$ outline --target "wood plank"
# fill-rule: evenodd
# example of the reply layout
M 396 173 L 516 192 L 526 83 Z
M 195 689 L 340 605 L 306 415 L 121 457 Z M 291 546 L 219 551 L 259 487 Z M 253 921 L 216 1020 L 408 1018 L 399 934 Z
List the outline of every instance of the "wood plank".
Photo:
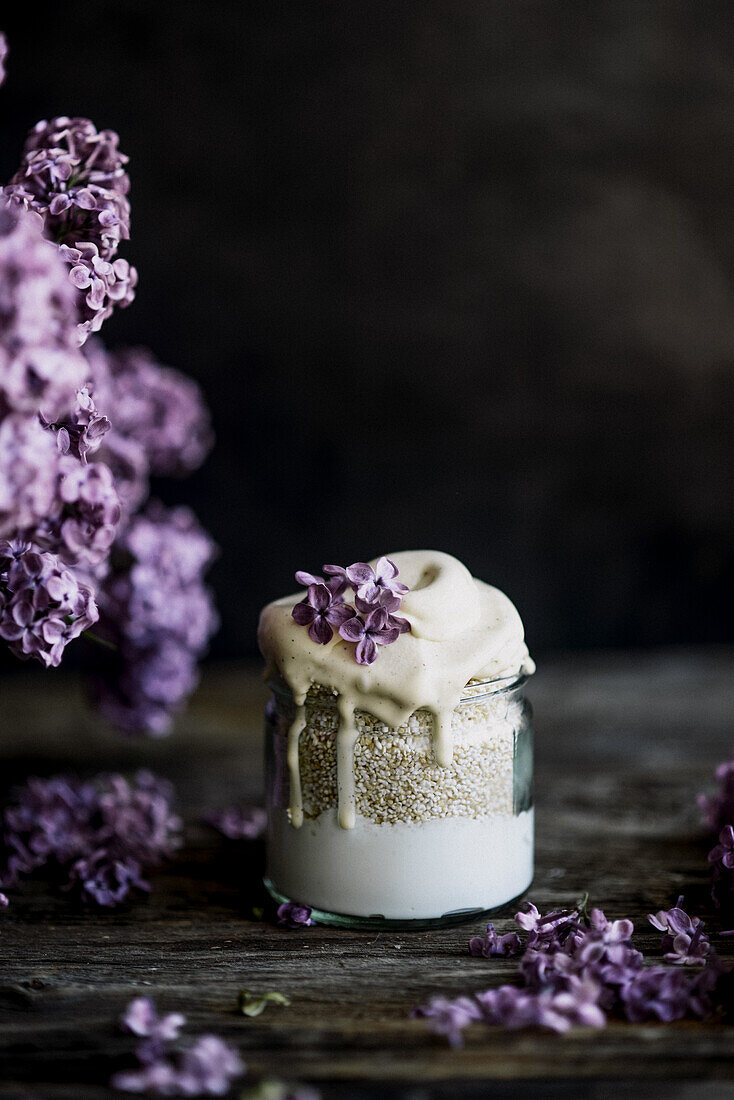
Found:
M 709 1079 L 719 1091 L 734 1080 L 734 1032 L 724 1020 L 637 1025 L 614 1021 L 602 1032 L 573 1031 L 567 1036 L 470 1028 L 465 1048 L 453 1052 L 407 1013 L 432 995 L 483 989 L 513 978 L 513 960 L 470 958 L 465 944 L 477 925 L 430 932 L 363 934 L 320 927 L 291 933 L 252 918 L 252 909 L 263 902 L 261 846 L 223 842 L 199 823 L 203 810 L 258 797 L 261 779 L 260 712 L 263 696 L 256 669 L 211 669 L 179 731 L 168 742 L 118 742 L 84 715 L 77 685 L 61 677 L 22 676 L 4 684 L 0 701 L 2 783 L 5 787 L 32 771 L 44 774 L 63 769 L 152 767 L 176 782 L 187 824 L 186 847 L 172 865 L 155 874 L 152 897 L 116 913 L 81 912 L 40 882 L 26 884 L 0 919 L 0 1094 L 88 1100 L 115 1095 L 104 1086 L 113 1070 L 131 1064 L 132 1043 L 115 1029 L 116 1018 L 132 995 L 149 992 L 166 1009 L 180 1008 L 189 1017 L 189 1031 L 216 1030 L 239 1047 L 253 1074 L 278 1074 L 325 1084 L 329 1096 L 386 1096 L 402 1082 L 425 1083 L 431 1095 L 488 1096 L 491 1081 L 512 1083 L 514 1097 L 542 1081 L 557 1087 L 597 1080 L 647 1080 L 655 1082 Z M 709 902 L 705 836 L 698 824 L 694 798 L 731 746 L 734 705 L 734 652 L 717 650 L 574 657 L 548 662 L 531 687 L 537 722 L 537 875 L 529 896 L 542 908 L 572 903 L 584 891 L 612 917 L 633 917 L 640 949 L 656 953 L 660 940 L 645 920 L 646 913 L 673 903 L 679 892 L 717 929 L 721 925 Z M 292 998 L 291 1008 L 271 1008 L 252 1021 L 236 1014 L 237 993 L 242 988 L 278 989 Z M 513 927 L 509 910 L 495 922 L 502 932 Z M 731 959 L 732 941 L 721 941 L 720 951 Z

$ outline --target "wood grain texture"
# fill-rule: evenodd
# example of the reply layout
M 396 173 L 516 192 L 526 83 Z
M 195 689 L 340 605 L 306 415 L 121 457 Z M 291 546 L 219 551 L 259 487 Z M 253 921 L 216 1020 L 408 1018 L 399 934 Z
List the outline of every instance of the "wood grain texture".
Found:
M 52 677 L 15 680 L 0 694 L 0 776 L 4 788 L 30 773 L 149 766 L 175 781 L 187 826 L 185 848 L 174 863 L 154 875 L 152 896 L 118 913 L 83 912 L 40 882 L 31 882 L 13 895 L 11 908 L 0 917 L 0 1097 L 94 1100 L 115 1095 L 105 1084 L 113 1071 L 131 1065 L 132 1041 L 117 1031 L 114 1023 L 131 996 L 151 993 L 163 1008 L 185 1011 L 190 1031 L 215 1030 L 239 1047 L 253 1075 L 267 1074 L 320 1083 L 329 1097 L 461 1098 L 547 1096 L 587 1097 L 734 1096 L 734 1030 L 721 1019 L 668 1025 L 612 1023 L 601 1033 L 577 1030 L 566 1036 L 472 1028 L 464 1048 L 453 1052 L 407 1013 L 438 991 L 450 995 L 498 984 L 513 976 L 513 960 L 470 958 L 466 944 L 476 925 L 430 932 L 365 934 L 318 928 L 292 933 L 253 918 L 252 909 L 262 904 L 260 845 L 223 842 L 199 822 L 204 811 L 235 801 L 259 799 L 261 779 L 260 712 L 264 694 L 255 669 L 232 667 L 211 669 L 178 732 L 166 742 L 119 743 L 87 716 L 74 683 Z M 541 909 L 571 903 L 584 891 L 612 917 L 632 916 L 640 948 L 655 954 L 660 941 L 644 917 L 684 893 L 694 911 L 722 927 L 709 903 L 705 837 L 698 823 L 695 798 L 733 742 L 734 652 L 681 650 L 650 654 L 598 655 L 549 661 L 531 685 L 537 728 L 537 874 L 529 895 Z M 292 998 L 290 1008 L 270 1007 L 256 1020 L 237 1015 L 237 992 L 242 988 L 280 990 Z M 504 932 L 512 926 L 510 910 L 494 923 Z M 724 939 L 719 946 L 724 958 L 734 945 Z

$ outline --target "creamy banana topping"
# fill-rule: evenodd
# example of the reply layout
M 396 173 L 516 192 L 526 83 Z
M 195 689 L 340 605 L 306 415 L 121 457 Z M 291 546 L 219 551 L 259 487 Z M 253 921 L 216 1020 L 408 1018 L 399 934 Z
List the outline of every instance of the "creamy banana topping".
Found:
M 336 634 L 326 646 L 313 642 L 306 629 L 293 622 L 292 609 L 304 596 L 303 591 L 268 604 L 261 613 L 258 634 L 259 645 L 271 674 L 279 674 L 291 689 L 297 709 L 288 737 L 291 823 L 298 828 L 303 822 L 299 759 L 299 737 L 306 724 L 305 699 L 311 685 L 321 684 L 338 693 L 339 726 L 337 736 L 338 818 L 341 827 L 351 829 L 355 823 L 353 752 L 357 736 L 354 711 L 367 710 L 392 729 L 403 725 L 418 708 L 431 712 L 434 724 L 433 745 L 437 764 L 448 767 L 453 759 L 452 716 L 469 680 L 497 680 L 532 673 L 535 667 L 525 645 L 523 624 L 513 604 L 501 591 L 472 577 L 464 565 L 450 555 L 436 551 L 407 551 L 388 555 L 398 568 L 400 580 L 410 587 L 397 614 L 411 623 L 411 632 L 402 634 L 394 643 L 379 648 L 378 657 L 371 666 L 356 663 L 353 645 Z

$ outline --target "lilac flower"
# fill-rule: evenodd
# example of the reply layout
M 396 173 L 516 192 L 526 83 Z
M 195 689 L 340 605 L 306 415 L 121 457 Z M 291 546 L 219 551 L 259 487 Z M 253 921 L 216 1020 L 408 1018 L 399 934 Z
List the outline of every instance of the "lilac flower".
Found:
M 107 417 L 100 414 L 96 406 L 88 384 L 77 391 L 76 399 L 72 408 L 64 416 L 52 421 L 41 415 L 43 425 L 55 433 L 59 452 L 64 455 L 71 455 L 79 459 L 82 464 L 86 464 L 87 456 L 97 451 L 111 426 Z
M 357 643 L 356 647 L 355 656 L 357 663 L 365 665 L 371 664 L 377 659 L 377 646 L 392 644 L 399 636 L 401 632 L 399 627 L 390 624 L 390 616 L 384 608 L 378 606 L 363 619 L 356 615 L 346 620 L 339 628 L 340 636 L 348 641 Z
M 37 420 L 14 414 L 0 421 L 0 534 L 0 538 L 19 538 L 55 555 L 66 565 L 96 566 L 107 556 L 120 518 L 120 507 L 110 471 L 104 465 L 85 466 L 78 459 L 60 454 L 50 431 L 45 431 Z
M 489 922 L 487 926 L 487 930 L 484 936 L 474 936 L 469 941 L 469 953 L 473 956 L 481 957 L 504 956 L 510 956 L 519 952 L 521 948 L 521 942 L 516 933 L 508 933 L 501 936 L 495 931 L 493 923 Z
M 102 908 L 110 908 L 115 907 L 125 900 L 135 889 L 150 891 L 150 885 L 142 878 L 142 869 L 136 860 L 130 857 L 125 860 L 115 858 L 107 851 L 102 850 L 76 861 L 69 869 L 70 887 L 76 888 L 82 901 L 91 902 Z
M 572 975 L 568 978 L 566 987 L 558 991 L 547 989 L 540 991 L 529 991 L 508 985 L 476 995 L 486 1022 L 513 1029 L 532 1026 L 543 1027 L 559 1032 L 565 1032 L 573 1025 L 599 1028 L 606 1025 L 606 1017 L 598 1002 L 602 988 L 591 979 Z
M 98 343 L 92 342 L 94 346 L 86 348 L 96 398 L 103 409 L 114 410 L 112 438 L 116 435 L 135 442 L 143 449 L 151 474 L 181 476 L 199 467 L 211 448 L 213 437 L 209 412 L 198 384 L 173 368 L 162 366 L 146 349 L 123 349 L 107 353 Z
M 634 926 L 631 920 L 625 919 L 609 922 L 602 910 L 596 908 L 591 910 L 589 918 L 590 928 L 601 937 L 603 944 L 609 945 L 626 943 L 633 934 Z
M 113 1076 L 110 1082 L 111 1087 L 120 1091 L 158 1096 L 169 1096 L 184 1095 L 179 1088 L 179 1074 L 174 1064 L 163 1058 L 152 1062 L 140 1058 L 141 1068 L 136 1070 L 120 1071 Z
M 99 635 L 116 646 L 116 652 L 97 652 L 93 684 L 94 694 L 104 714 L 123 730 L 161 736 L 170 730 L 174 713 L 180 709 L 197 682 L 197 663 L 218 623 L 211 595 L 202 578 L 215 553 L 215 545 L 187 508 L 167 509 L 153 501 L 144 513 L 134 517 L 116 543 L 115 567 L 97 591 L 101 614 Z
M 112 314 L 115 304 L 123 308 L 131 304 L 134 299 L 138 278 L 136 269 L 129 265 L 128 261 L 119 257 L 111 261 L 100 255 L 98 247 L 94 242 L 79 242 L 75 247 L 65 244 L 60 245 L 59 254 L 71 267 L 69 274 L 70 281 L 82 295 L 79 311 L 80 321 L 77 327 L 78 344 L 82 345 L 91 334 L 98 332 L 104 321 Z
M 729 823 L 719 833 L 719 842 L 708 854 L 708 860 L 712 865 L 712 896 L 717 906 L 728 903 L 731 896 L 732 886 L 732 868 L 734 868 L 734 830 Z
M 299 905 L 293 902 L 289 902 L 279 905 L 277 912 L 277 921 L 280 926 L 292 929 L 299 929 L 305 927 L 313 926 L 316 922 L 311 918 L 312 911 L 311 907 Z
M 57 491 L 59 511 L 37 525 L 33 538 L 41 548 L 53 551 L 68 565 L 97 566 L 107 558 L 122 514 L 111 471 L 103 464 L 86 465 L 71 456 L 60 456 Z
M 397 565 L 385 556 L 379 558 L 374 569 L 367 563 L 358 562 L 346 568 L 344 574 L 358 597 L 368 603 L 373 604 L 379 603 L 382 596 L 388 594 L 400 598 L 409 591 L 409 587 L 395 579 L 398 575 Z M 342 573 L 339 566 L 324 566 L 324 572 L 337 574 Z
M 98 612 L 91 588 L 78 582 L 53 554 L 39 553 L 24 543 L 3 541 L 0 545 L 0 638 L 9 643 L 11 651 L 22 659 L 36 658 L 47 667 L 55 667 L 60 664 L 66 645 L 98 620 Z
M 146 770 L 139 770 L 132 784 L 120 775 L 108 776 L 97 797 L 97 818 L 100 840 L 112 851 L 137 860 L 145 866 L 155 865 L 172 856 L 180 845 L 182 823 L 180 818 L 171 811 L 171 804 L 174 793 L 172 785 Z
M 267 818 L 266 811 L 260 807 L 246 807 L 232 806 L 220 811 L 208 814 L 204 820 L 229 840 L 254 839 L 260 837 L 265 829 Z
M 15 886 L 21 876 L 30 874 L 49 863 L 67 875 L 67 889 L 73 888 L 83 900 L 104 907 L 112 907 L 127 899 L 134 889 L 149 890 L 149 885 L 142 876 L 145 869 L 172 855 L 180 843 L 180 820 L 171 811 L 172 788 L 146 771 L 140 771 L 132 783 L 117 775 L 101 776 L 88 782 L 58 777 L 47 779 L 32 778 L 16 792 L 14 802 L 5 809 L 2 820 L 2 844 L 0 848 L 0 886 Z
M 719 835 L 719 843 L 709 853 L 708 858 L 709 862 L 716 863 L 720 863 L 722 867 L 731 870 L 734 866 L 734 829 L 731 824 L 727 824 L 721 831 Z
M 6 37 L 4 33 L 0 31 L 0 85 L 5 82 L 6 74 L 5 63 L 8 53 L 8 46 Z
M 40 409 L 53 418 L 67 406 L 72 395 L 84 382 L 86 370 L 83 358 L 76 348 L 76 314 L 74 290 L 67 281 L 63 263 L 54 246 L 43 238 L 41 219 L 0 198 L 0 420 L 6 412 L 20 412 L 35 416 Z
M 139 997 L 129 1003 L 120 1021 L 122 1028 L 139 1037 L 160 1039 L 164 1042 L 178 1038 L 181 1028 L 185 1023 L 185 1017 L 180 1013 L 171 1013 L 161 1017 L 156 1010 L 153 1001 L 147 997 Z
M 58 510 L 57 494 L 61 463 L 52 435 L 44 430 L 38 420 L 18 414 L 11 414 L 0 421 L 0 538 L 15 538 L 24 531 L 32 531 L 44 520 Z
M 452 1047 L 457 1048 L 463 1044 L 463 1031 L 469 1024 L 482 1019 L 482 1012 L 478 1004 L 473 998 L 462 996 L 452 1000 L 441 997 L 433 998 L 427 1006 L 419 1006 L 410 1014 L 415 1018 L 425 1018 L 429 1020 L 431 1029 L 436 1034 L 445 1036 Z
M 400 598 L 386 592 L 379 598 L 379 603 L 371 603 L 355 595 L 355 609 L 365 617 L 376 610 L 385 611 L 385 624 L 391 629 L 397 629 L 399 634 L 410 632 L 411 628 L 410 624 L 406 619 L 395 616 L 394 612 L 398 610 L 401 604 Z
M 296 582 L 303 586 L 308 588 L 314 585 L 325 585 L 331 594 L 334 603 L 344 602 L 340 598 L 348 586 L 347 580 L 340 576 L 333 576 L 327 581 L 322 577 L 303 570 L 300 570 L 295 573 Z
M 177 1051 L 169 1052 L 168 1043 L 178 1038 L 181 1027 L 185 1024 L 185 1018 L 180 1012 L 159 1016 L 152 1001 L 147 998 L 138 998 L 129 1004 L 120 1022 L 123 1029 L 142 1038 L 135 1051 L 140 1066 L 137 1070 L 123 1071 L 114 1075 L 110 1083 L 112 1087 L 123 1091 L 165 1096 L 222 1096 L 229 1092 L 233 1081 L 244 1073 L 246 1068 L 238 1053 L 218 1036 L 207 1034 L 197 1037 L 191 1046 Z
M 332 626 L 339 628 L 354 616 L 354 611 L 343 603 L 340 596 L 335 596 L 334 592 L 324 583 L 309 584 L 307 597 L 292 608 L 292 616 L 297 625 L 308 626 L 308 633 L 312 640 L 318 644 L 328 644 L 334 636 Z
M 728 825 L 734 824 L 734 759 L 721 763 L 716 769 L 715 776 L 720 786 L 719 791 L 713 796 L 700 795 L 698 801 L 704 824 L 713 832 L 717 834 Z
M 129 178 L 125 169 L 128 158 L 118 151 L 118 136 L 112 131 L 98 132 L 89 120 L 62 116 L 47 122 L 40 122 L 28 136 L 21 166 L 4 191 L 11 200 L 36 213 L 43 219 L 46 236 L 58 244 L 62 258 L 70 265 L 69 280 L 84 295 L 79 304 L 79 339 L 82 343 L 89 332 L 97 330 L 116 304 L 127 305 L 133 300 L 137 274 L 124 259 L 115 258 L 120 241 L 129 238 L 130 207 L 126 196 L 129 189 Z
M 703 922 L 699 918 L 691 917 L 680 907 L 684 898 L 680 897 L 676 906 L 669 910 L 648 915 L 648 919 L 653 926 L 665 933 L 662 939 L 662 948 L 666 952 L 665 957 L 668 961 L 691 966 L 704 966 L 710 950 L 710 942 L 704 932 Z
M 232 1081 L 244 1073 L 244 1065 L 238 1053 L 219 1037 L 212 1034 L 206 1034 L 199 1037 L 191 1047 L 182 1052 L 179 1076 L 179 1083 L 184 1095 L 204 1095 L 221 1096 L 228 1092 Z
M 4 893 L 0 892 L 0 908 L 7 908 L 9 905 L 9 900 Z
M 712 797 L 700 795 L 698 800 L 704 823 L 717 834 L 719 843 L 712 848 L 707 857 L 712 866 L 712 896 L 717 907 L 723 904 L 730 904 L 732 894 L 734 858 L 734 758 L 719 765 L 716 770 L 716 778 L 719 783 L 719 791 Z
M 632 946 L 619 944 L 607 946 L 603 956 L 594 969 L 594 974 L 607 988 L 612 990 L 626 983 L 643 966 L 643 955 Z M 612 1002 L 616 999 L 616 992 Z
M 136 441 L 113 430 L 105 435 L 100 449 L 92 459 L 102 461 L 112 472 L 115 488 L 120 502 L 123 523 L 141 507 L 149 492 L 149 465 L 143 446 Z
M 530 946 L 557 945 L 576 928 L 579 914 L 577 910 L 557 910 L 542 916 L 532 903 L 527 903 L 527 909 L 525 913 L 519 911 L 515 916 L 515 920 L 520 927 L 531 934 L 528 942 Z
M 711 1012 L 710 992 L 717 976 L 711 971 L 704 970 L 701 974 L 693 975 L 684 971 L 659 967 L 641 968 L 619 991 L 623 1011 L 629 1020 L 637 1022 L 655 1018 L 667 1022 L 692 1015 L 703 1017 Z

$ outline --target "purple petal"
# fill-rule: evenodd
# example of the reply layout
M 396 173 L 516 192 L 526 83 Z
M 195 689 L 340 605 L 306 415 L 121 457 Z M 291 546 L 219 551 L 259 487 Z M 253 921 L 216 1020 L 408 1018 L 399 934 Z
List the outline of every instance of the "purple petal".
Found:
M 391 627 L 387 626 L 378 631 L 371 631 L 370 635 L 378 645 L 388 645 L 394 643 L 400 635 L 400 630 L 396 627 Z
M 343 580 L 346 584 L 348 580 L 346 570 L 345 568 L 337 565 L 329 564 L 324 564 L 322 568 L 324 573 L 330 576 L 338 577 Z
M 358 611 L 366 616 L 382 605 L 378 603 L 380 595 L 383 590 L 379 589 L 375 586 L 371 586 L 375 596 L 369 597 L 363 596 L 364 588 L 359 590 L 355 597 L 355 605 Z
M 325 613 L 326 619 L 334 626 L 339 627 L 355 616 L 354 608 L 344 604 L 333 604 Z
M 49 205 L 49 211 L 53 216 L 57 216 L 66 210 L 71 206 L 71 201 L 68 195 L 64 193 L 62 194 L 56 194 Z
M 82 188 L 73 196 L 73 202 L 82 209 L 89 210 L 94 210 L 97 204 L 95 195 L 90 189 Z
M 69 277 L 71 281 L 77 289 L 87 289 L 91 284 L 91 278 L 89 270 L 86 266 L 80 264 L 71 268 L 69 272 Z
M 365 632 L 365 624 L 361 618 L 355 614 L 343 623 L 339 628 L 339 633 L 341 637 L 350 642 L 359 642 L 362 638 Z
M 384 608 L 378 606 L 370 612 L 365 620 L 365 628 L 371 633 L 377 632 L 385 628 L 387 623 L 388 615 Z
M 296 604 L 293 608 L 291 613 L 292 617 L 297 624 L 303 626 L 309 626 L 313 621 L 317 611 L 305 600 Z
M 312 607 L 321 612 L 325 611 L 331 604 L 331 594 L 324 583 L 318 583 L 308 586 L 308 600 Z
M 355 657 L 358 664 L 367 665 L 372 664 L 375 660 L 377 656 L 377 648 L 373 640 L 371 635 L 365 635 L 357 645 L 355 653 Z
M 318 644 L 328 644 L 331 640 L 333 636 L 332 628 L 323 616 L 317 615 L 310 627 L 308 632 L 312 640 Z
M 391 627 L 396 627 L 401 635 L 411 631 L 411 625 L 408 620 L 400 617 L 390 616 L 389 621 Z
M 380 581 L 389 581 L 398 575 L 398 569 L 392 560 L 382 555 L 378 560 L 374 571 L 376 579 Z
M 318 584 L 324 584 L 323 578 L 304 571 L 300 570 L 295 573 L 295 581 L 305 587 Z
M 348 579 L 353 586 L 357 587 L 374 581 L 374 573 L 371 567 L 366 563 L 362 562 L 358 562 L 347 567 L 345 572 Z

